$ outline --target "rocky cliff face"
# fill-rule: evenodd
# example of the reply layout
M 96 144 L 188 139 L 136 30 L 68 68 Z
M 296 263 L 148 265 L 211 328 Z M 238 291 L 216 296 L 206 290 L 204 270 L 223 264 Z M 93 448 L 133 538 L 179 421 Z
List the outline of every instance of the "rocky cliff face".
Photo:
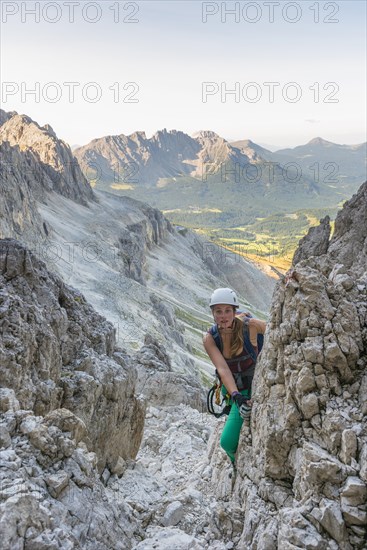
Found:
M 19 236 L 26 234 L 32 239 L 36 239 L 47 236 L 47 227 L 43 223 L 38 211 L 36 198 L 31 187 L 31 173 L 36 174 L 38 169 L 38 165 L 33 156 L 25 152 L 21 152 L 18 147 L 12 147 L 6 142 L 2 142 L 0 146 L 1 163 L 0 164 L 0 192 L 1 196 L 0 207 L 0 237 L 11 236 Z
M 0 523 L 3 550 L 71 548 L 134 550 L 185 548 L 215 550 L 227 550 L 227 546 L 212 534 L 209 527 L 213 513 L 219 518 L 221 507 L 209 482 L 211 469 L 205 450 L 209 435 L 216 422 L 192 407 L 201 410 L 201 389 L 185 376 L 175 374 L 165 348 L 148 334 L 145 344 L 133 358 L 115 346 L 115 332 L 111 324 L 95 312 L 80 293 L 73 290 L 48 271 L 43 263 L 16 241 L 6 239 L 0 245 L 0 327 L 1 331 L 0 402 Z M 135 396 L 136 391 L 143 392 L 150 406 L 144 444 L 140 450 L 138 460 L 134 460 L 140 444 L 144 422 L 144 406 Z M 173 314 L 158 300 L 156 306 L 167 319 Z
M 0 238 L 13 237 L 20 239 L 33 249 L 48 248 L 50 240 L 55 239 L 55 225 L 52 219 L 48 220 L 45 216 L 40 215 L 40 210 L 45 209 L 50 202 L 60 203 L 60 196 L 70 200 L 72 207 L 82 206 L 91 210 L 95 209 L 98 200 L 81 171 L 78 163 L 67 144 L 58 139 L 50 126 L 41 127 L 27 116 L 2 112 L 1 116 L 3 122 L 0 128 L 0 152 L 2 156 L 0 167 L 0 191 L 2 200 L 0 204 Z M 145 274 L 146 252 L 163 239 L 172 228 L 170 224 L 159 211 L 143 204 L 138 205 L 137 201 L 126 199 L 132 210 L 140 210 L 140 216 L 126 224 L 126 228 L 115 237 L 117 252 L 121 260 L 124 274 L 144 284 Z M 117 205 L 122 202 L 116 199 Z
M 338 215 L 335 222 L 335 231 L 328 250 L 331 257 L 335 262 L 344 264 L 345 268 L 351 270 L 354 277 L 366 278 L 367 264 L 367 225 L 366 221 L 367 215 L 367 182 L 360 189 L 358 193 L 352 197 Z
M 122 472 L 125 462 L 135 457 L 140 445 L 144 423 L 144 406 L 135 396 L 136 372 L 128 356 L 115 347 L 115 331 L 112 325 L 94 311 L 81 294 L 68 287 L 57 277 L 48 272 L 45 265 L 16 241 L 2 240 L 0 247 L 0 311 L 1 340 L 0 396 L 1 526 L 3 548 L 77 548 L 80 544 L 85 548 L 106 548 L 130 548 L 134 521 L 125 503 L 109 502 L 104 483 L 111 473 Z
M 192 171 L 191 176 L 198 178 L 207 177 L 221 170 L 222 166 L 227 166 L 228 170 L 237 164 L 242 167 L 249 163 L 249 158 L 244 152 L 234 147 L 223 138 L 214 132 L 210 131 L 201 131 L 194 135 L 196 140 L 200 145 L 200 150 L 197 158 L 193 163 L 196 169 Z
M 115 330 L 111 324 L 93 310 L 82 295 L 66 285 L 57 277 L 48 272 L 45 265 L 16 241 L 5 239 L 0 242 L 0 264 L 2 300 L 2 346 L 1 381 L 3 386 L 12 390 L 22 409 L 31 410 L 38 416 L 45 416 L 57 409 L 66 408 L 79 417 L 85 425 L 87 440 L 98 455 L 100 469 L 117 461 L 118 457 L 130 458 L 135 455 L 139 447 L 143 423 L 142 409 L 134 396 L 136 372 L 115 348 Z M 126 430 L 119 425 L 123 417 Z
M 330 217 L 326 216 L 324 219 L 320 220 L 320 225 L 310 228 L 309 233 L 299 241 L 299 245 L 294 255 L 292 262 L 293 266 L 299 263 L 301 260 L 306 259 L 312 256 L 320 256 L 328 251 L 331 228 L 330 227 Z
M 250 434 L 244 428 L 238 452 L 238 472 L 232 504 L 243 504 L 243 527 L 237 548 L 269 549 L 273 548 L 343 550 L 365 548 L 367 519 L 366 499 L 367 493 L 367 297 L 366 256 L 367 204 L 365 183 L 338 215 L 335 234 L 326 253 L 316 246 L 312 249 L 320 254 L 301 259 L 275 289 L 264 346 L 255 381 L 255 399 Z M 324 230 L 315 234 L 323 241 Z
M 57 137 L 52 128 L 48 125 L 41 127 L 29 117 L 15 113 L 6 113 L 2 111 L 1 118 L 2 122 L 0 126 L 0 145 L 5 144 L 5 152 L 9 145 L 13 150 L 10 158 L 5 157 L 2 162 L 5 166 L 8 173 L 12 171 L 25 173 L 27 183 L 36 199 L 43 200 L 47 191 L 53 191 L 82 204 L 94 198 L 93 192 L 88 182 L 82 172 L 68 145 Z
M 2 125 L 3 124 L 13 116 L 17 115 L 17 112 L 15 111 L 7 112 L 1 109 L 0 110 L 0 125 Z

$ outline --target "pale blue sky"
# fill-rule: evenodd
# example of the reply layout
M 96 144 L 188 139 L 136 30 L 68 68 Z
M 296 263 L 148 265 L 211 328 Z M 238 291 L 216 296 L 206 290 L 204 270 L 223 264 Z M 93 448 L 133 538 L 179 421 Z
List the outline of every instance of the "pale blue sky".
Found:
M 105 0 L 101 2 L 73 2 L 75 22 L 69 22 L 70 9 L 65 2 L 40 2 L 40 23 L 35 23 L 35 16 L 26 12 L 37 2 L 2 2 L 2 108 L 27 114 L 41 124 L 49 123 L 60 137 L 72 144 L 85 144 L 95 137 L 145 130 L 148 136 L 163 128 L 181 130 L 191 134 L 200 129 L 211 129 L 228 139 L 246 139 L 281 146 L 302 144 L 317 136 L 339 143 L 359 143 L 365 140 L 366 124 L 366 68 L 366 3 L 362 1 L 322 1 L 274 2 L 274 23 L 269 21 L 269 7 L 263 1 L 245 2 L 157 1 L 120 2 Z M 239 6 L 239 22 L 223 11 Z M 64 82 L 76 82 L 74 102 L 70 101 L 69 88 Z M 203 101 L 204 81 L 215 92 Z M 278 82 L 271 102 L 268 82 Z M 219 12 L 207 16 L 207 23 L 202 21 L 205 9 Z M 237 98 L 224 92 L 236 87 L 239 93 Z M 84 20 L 82 14 L 90 20 L 99 15 L 100 21 L 93 23 Z M 101 96 L 98 102 L 91 102 L 96 91 Z M 25 92 L 38 86 L 36 96 Z M 123 22 L 128 17 L 138 19 L 137 23 Z M 255 93 L 259 94 L 259 102 L 250 102 Z M 291 102 L 296 93 L 302 94 L 298 101 Z M 55 92 L 60 95 L 59 101 L 52 102 Z M 130 93 L 137 102 L 126 102 Z M 245 20 L 257 17 L 259 21 L 252 23 Z M 294 24 L 283 19 L 291 19 L 300 18 Z M 120 20 L 114 23 L 118 7 Z M 317 7 L 319 11 L 319 23 L 315 21 Z M 136 84 L 123 89 L 129 81 Z

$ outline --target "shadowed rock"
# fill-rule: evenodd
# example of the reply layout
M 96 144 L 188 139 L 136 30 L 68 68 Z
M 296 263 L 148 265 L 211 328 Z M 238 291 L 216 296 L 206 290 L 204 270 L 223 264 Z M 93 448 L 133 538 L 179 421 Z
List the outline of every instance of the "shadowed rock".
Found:
M 309 258 L 312 256 L 321 256 L 327 252 L 331 228 L 330 227 L 330 220 L 329 216 L 327 216 L 320 221 L 320 225 L 310 228 L 307 235 L 300 240 L 298 248 L 294 255 L 292 263 L 294 265 L 298 264 L 301 260 Z
M 335 262 L 342 263 L 347 268 L 351 268 L 358 275 L 366 274 L 367 270 L 367 182 L 365 182 L 354 196 L 348 201 L 344 205 L 343 209 L 338 213 L 335 223 L 335 230 L 329 246 L 329 253 Z
M 136 373 L 129 363 L 115 354 L 115 328 L 86 302 L 84 296 L 66 285 L 57 277 L 49 272 L 44 264 L 24 247 L 15 241 L 7 239 L 0 241 L 1 308 L 0 313 L 2 352 L 0 379 L 2 387 L 13 390 L 21 408 L 33 411 L 35 415 L 44 416 L 57 409 L 65 408 L 79 417 L 86 427 L 86 440 L 91 451 L 97 452 L 99 469 L 112 464 L 121 456 L 126 459 L 135 456 L 139 448 L 144 422 L 144 411 L 134 396 Z

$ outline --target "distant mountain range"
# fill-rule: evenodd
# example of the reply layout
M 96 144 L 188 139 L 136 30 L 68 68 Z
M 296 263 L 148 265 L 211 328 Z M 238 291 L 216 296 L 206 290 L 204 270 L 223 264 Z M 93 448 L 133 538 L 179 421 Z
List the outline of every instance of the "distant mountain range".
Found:
M 91 182 L 98 187 L 124 193 L 135 198 L 147 200 L 152 205 L 169 211 L 193 208 L 219 210 L 223 215 L 219 223 L 225 223 L 231 212 L 245 212 L 249 217 L 268 216 L 277 211 L 288 212 L 303 208 L 336 206 L 351 195 L 366 177 L 366 144 L 353 146 L 332 144 L 318 137 L 299 147 L 272 152 L 249 140 L 229 142 L 212 131 L 201 131 L 191 136 L 180 131 L 163 129 L 148 139 L 143 131 L 128 135 L 108 136 L 97 139 L 73 151 L 83 171 Z
M 305 173 L 309 174 L 316 180 L 338 187 L 350 187 L 353 191 L 357 189 L 361 182 L 366 179 L 366 165 L 367 143 L 363 143 L 358 145 L 342 145 L 333 143 L 317 137 L 305 144 L 292 148 L 282 149 L 272 153 L 268 151 L 267 153 L 263 152 L 264 158 L 278 162 L 282 164 L 295 162 L 298 163 Z
M 154 134 L 152 138 L 147 139 L 145 133 L 141 131 L 128 135 L 108 136 L 96 139 L 84 146 L 75 148 L 74 152 L 84 172 L 92 174 L 94 169 L 99 181 L 112 182 L 123 176 L 127 182 L 155 186 L 161 179 L 188 176 L 198 179 L 208 179 L 222 169 L 223 164 L 232 165 L 238 164 L 241 168 L 250 169 L 249 165 L 272 162 L 283 166 L 288 164 L 297 165 L 296 172 L 301 168 L 317 182 L 344 184 L 344 180 L 364 179 L 366 171 L 366 143 L 355 145 L 341 145 L 326 141 L 319 137 L 313 139 L 306 144 L 273 152 L 249 140 L 242 140 L 229 142 L 212 131 L 201 131 L 191 136 L 180 131 L 165 129 Z M 248 180 L 253 182 L 254 176 L 250 175 Z M 227 168 L 226 175 L 230 179 L 230 172 Z M 237 178 L 234 172 L 232 179 Z

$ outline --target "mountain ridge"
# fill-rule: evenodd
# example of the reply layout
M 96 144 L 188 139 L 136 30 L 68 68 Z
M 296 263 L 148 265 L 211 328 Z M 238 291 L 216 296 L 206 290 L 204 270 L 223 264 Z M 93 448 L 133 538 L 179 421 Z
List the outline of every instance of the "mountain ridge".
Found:
M 329 182 L 338 182 L 340 186 L 345 185 L 345 178 L 351 177 L 352 185 L 351 191 L 355 191 L 356 183 L 364 180 L 366 144 L 362 144 L 346 146 L 332 143 L 320 137 L 315 137 L 305 144 L 272 152 L 249 139 L 229 141 L 211 130 L 199 130 L 191 136 L 178 130 L 169 130 L 165 129 L 157 131 L 151 138 L 146 138 L 145 132 L 141 131 L 125 136 L 105 136 L 74 150 L 84 173 L 91 167 L 90 159 L 98 165 L 97 183 L 119 184 L 118 177 L 123 176 L 119 183 L 151 187 L 165 185 L 167 181 L 172 182 L 174 178 L 192 178 L 202 183 L 223 176 L 230 181 L 241 181 L 247 188 L 258 175 L 261 166 L 261 177 L 268 185 L 272 178 L 266 174 L 271 170 L 284 178 L 284 164 L 293 166 L 285 171 L 291 183 L 294 179 L 291 170 L 302 171 L 297 177 L 305 185 L 310 185 L 313 178 L 313 188 L 319 188 L 318 193 L 332 192 Z M 135 170 L 135 180 L 126 176 L 126 166 L 130 168 L 130 172 Z M 322 165 L 317 167 L 317 175 L 314 163 L 318 161 L 322 161 Z M 114 144 L 113 149 L 109 150 L 111 140 Z M 114 162 L 115 170 L 111 169 Z

